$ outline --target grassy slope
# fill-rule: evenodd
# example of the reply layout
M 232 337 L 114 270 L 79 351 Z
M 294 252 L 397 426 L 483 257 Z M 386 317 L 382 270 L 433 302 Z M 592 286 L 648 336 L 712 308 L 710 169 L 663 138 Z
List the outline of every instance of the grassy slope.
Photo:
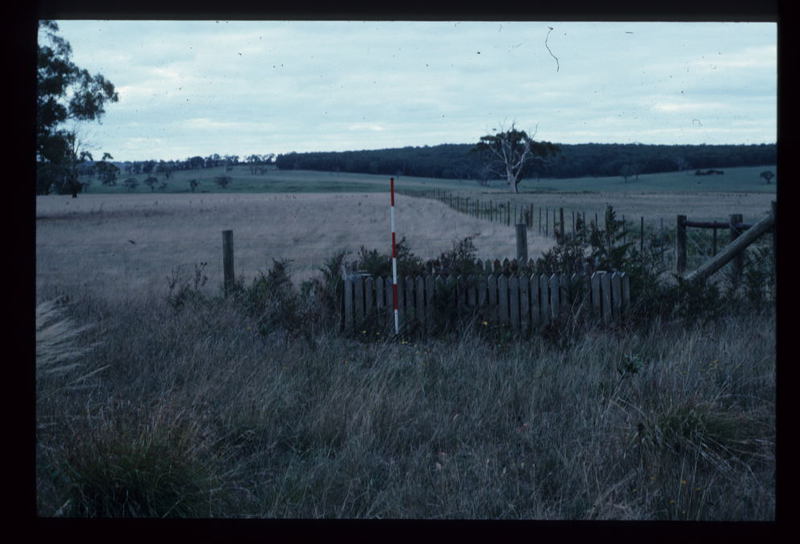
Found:
M 302 170 L 292 171 L 270 170 L 266 174 L 256 175 L 250 174 L 247 166 L 239 166 L 226 173 L 223 167 L 201 170 L 175 172 L 167 182 L 166 192 L 190 192 L 188 180 L 197 179 L 199 185 L 196 192 L 237 192 L 241 193 L 280 192 L 374 192 L 387 191 L 389 176 L 362 174 L 309 171 Z M 729 192 L 772 193 L 776 191 L 776 181 L 768 185 L 758 175 L 766 169 L 775 170 L 775 166 L 724 168 L 725 175 L 695 176 L 693 172 L 676 172 L 640 175 L 638 180 L 630 179 L 626 182 L 620 177 L 613 177 L 524 180 L 519 188 L 523 192 Z M 493 182 L 486 188 L 473 181 L 402 176 L 396 179 L 398 189 L 419 190 L 441 189 L 462 192 L 506 192 L 506 187 L 500 182 Z M 121 180 L 134 176 L 141 183 L 135 192 L 152 192 L 142 182 L 148 175 L 131 176 L 121 175 L 117 187 L 105 187 L 95 180 L 91 180 L 90 193 L 128 193 Z M 221 189 L 214 181 L 215 177 L 228 174 L 234 180 L 228 189 Z M 165 181 L 164 176 L 158 176 L 160 181 Z
M 103 322 L 78 338 L 77 349 L 98 343 L 73 371 L 58 375 L 41 375 L 37 382 L 39 515 L 338 518 L 452 518 L 742 520 L 774 520 L 774 320 L 768 315 L 732 315 L 713 325 L 686 328 L 657 324 L 633 334 L 593 333 L 582 335 L 563 350 L 537 337 L 521 343 L 484 340 L 469 331 L 451 341 L 362 343 L 321 332 L 310 342 L 258 336 L 255 322 L 229 300 L 172 311 L 163 300 L 135 299 L 121 306 L 89 297 L 74 305 L 67 315 L 77 324 Z M 88 380 L 75 380 L 98 369 Z

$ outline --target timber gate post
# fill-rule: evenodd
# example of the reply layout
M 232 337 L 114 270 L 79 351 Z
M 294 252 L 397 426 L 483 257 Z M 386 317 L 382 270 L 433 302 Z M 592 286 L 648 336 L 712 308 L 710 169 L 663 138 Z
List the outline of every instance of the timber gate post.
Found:
M 676 236 L 676 273 L 682 276 L 686 268 L 687 248 L 686 215 L 677 215 Z

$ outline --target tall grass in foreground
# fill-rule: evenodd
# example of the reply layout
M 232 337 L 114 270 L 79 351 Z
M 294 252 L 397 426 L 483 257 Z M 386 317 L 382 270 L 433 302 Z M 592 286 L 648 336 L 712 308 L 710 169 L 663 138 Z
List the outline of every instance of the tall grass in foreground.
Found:
M 63 310 L 74 322 L 94 325 L 73 338 L 75 349 L 97 344 L 74 360 L 84 372 L 106 367 L 70 389 L 70 373 L 37 384 L 37 507 L 41 516 L 448 518 L 774 520 L 775 356 L 774 318 L 770 312 L 731 315 L 691 328 L 660 322 L 626 331 L 587 330 L 561 350 L 542 338 L 500 344 L 464 328 L 457 336 L 426 341 L 355 341 L 321 329 L 311 336 L 264 334 L 264 322 L 242 310 L 234 298 L 190 300 L 177 308 L 162 300 L 134 300 L 117 305 L 88 296 Z

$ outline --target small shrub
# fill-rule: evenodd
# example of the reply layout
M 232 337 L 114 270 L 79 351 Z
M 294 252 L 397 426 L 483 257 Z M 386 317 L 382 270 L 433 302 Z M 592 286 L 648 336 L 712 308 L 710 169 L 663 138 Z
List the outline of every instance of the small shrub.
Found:
M 133 177 L 129 177 L 129 178 L 124 179 L 123 184 L 128 190 L 132 192 L 138 187 L 139 183 L 137 179 Z
M 320 314 L 320 318 L 324 320 L 335 320 L 337 324 L 342 309 L 344 289 L 344 283 L 341 273 L 342 266 L 347 255 L 347 251 L 341 250 L 329 257 L 319 270 L 322 274 L 322 278 L 314 278 L 305 283 L 301 290 L 303 296 L 314 300 L 314 306 Z
M 484 272 L 477 264 L 477 249 L 474 244 L 473 237 L 469 236 L 458 242 L 454 242 L 451 250 L 441 253 L 435 262 L 441 273 L 446 274 L 467 276 Z
M 214 182 L 222 189 L 227 189 L 234 179 L 230 176 L 224 176 L 219 176 L 214 178 Z
M 150 176 L 144 180 L 144 182 L 151 190 L 151 192 L 154 192 L 157 185 L 159 181 L 157 177 Z
M 309 305 L 304 303 L 294 286 L 289 275 L 290 260 L 280 259 L 274 259 L 272 267 L 266 273 L 260 272 L 251 284 L 237 293 L 237 300 L 244 305 L 246 312 L 252 317 L 256 319 L 256 325 L 260 334 L 265 336 L 275 333 L 286 333 L 290 336 L 302 335 L 310 340 L 314 323 L 310 312 Z
M 391 255 L 382 254 L 377 250 L 367 250 L 363 245 L 359 251 L 359 257 L 356 263 L 357 269 L 361 270 L 375 277 L 389 277 L 392 273 L 392 259 Z M 424 265 L 421 259 L 415 255 L 410 249 L 406 238 L 402 237 L 396 244 L 396 255 L 398 275 L 405 276 L 419 275 L 424 273 Z
M 201 301 L 205 298 L 201 290 L 208 280 L 205 270 L 207 262 L 195 263 L 193 273 L 190 277 L 183 266 L 174 267 L 167 279 L 169 292 L 167 297 L 167 301 L 170 306 L 177 310 L 181 309 L 188 303 L 192 303 Z

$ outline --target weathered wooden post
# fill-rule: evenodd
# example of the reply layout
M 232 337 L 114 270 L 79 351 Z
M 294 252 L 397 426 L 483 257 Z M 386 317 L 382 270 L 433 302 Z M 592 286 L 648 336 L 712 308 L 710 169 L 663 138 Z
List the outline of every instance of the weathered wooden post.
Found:
M 545 209 L 545 228 L 544 232 L 545 236 L 549 236 L 549 215 L 550 217 L 549 209 Z
M 564 239 L 566 233 L 565 229 L 564 216 L 564 211 L 563 207 L 559 209 L 559 233 L 560 239 Z
M 642 215 L 640 218 L 640 254 L 642 257 L 643 262 L 644 260 L 644 218 Z
M 676 273 L 682 276 L 686 269 L 687 249 L 686 220 L 686 215 L 677 215 L 676 234 Z
M 527 231 L 525 223 L 520 223 L 516 225 L 516 255 L 518 262 L 527 261 L 528 257 L 527 238 Z
M 737 289 L 741 278 L 744 262 L 744 256 L 742 252 L 733 259 L 732 266 L 732 276 L 733 290 Z M 730 242 L 733 242 L 740 234 L 740 229 L 739 225 L 744 222 L 742 214 L 732 214 L 730 217 Z
M 717 249 L 718 245 L 717 240 L 717 229 L 715 225 L 712 230 L 712 256 L 716 255 L 717 253 Z
M 222 230 L 223 246 L 223 263 L 224 293 L 226 297 L 232 292 L 234 285 L 234 259 L 233 236 L 233 230 Z

